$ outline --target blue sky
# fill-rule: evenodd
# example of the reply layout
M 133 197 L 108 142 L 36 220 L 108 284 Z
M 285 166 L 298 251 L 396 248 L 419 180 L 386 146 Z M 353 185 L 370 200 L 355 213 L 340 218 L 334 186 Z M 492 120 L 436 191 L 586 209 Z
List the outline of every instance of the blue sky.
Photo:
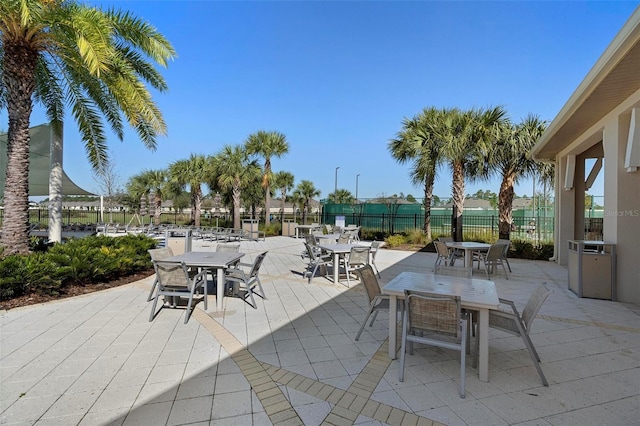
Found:
M 171 90 L 155 97 L 166 119 L 169 135 L 159 139 L 156 152 L 148 151 L 130 130 L 122 143 L 113 136 L 109 141 L 117 172 L 123 183 L 131 176 L 149 169 L 166 168 L 173 161 L 188 158 L 191 153 L 214 155 L 226 144 L 240 144 L 257 130 L 276 130 L 285 134 L 291 150 L 284 158 L 272 160 L 273 171 L 285 170 L 294 174 L 296 183 L 310 179 L 325 197 L 334 190 L 336 166 L 338 187 L 355 193 L 358 173 L 358 197 L 365 198 L 404 193 L 421 199 L 423 190 L 410 184 L 409 166 L 397 164 L 388 151 L 387 144 L 401 128 L 401 121 L 429 106 L 470 108 L 503 105 L 515 123 L 531 112 L 551 121 L 635 9 L 638 2 L 609 1 L 605 2 L 260 2 L 172 1 L 131 1 L 91 2 L 91 4 L 127 9 L 155 25 L 174 45 L 179 56 L 163 73 Z M 89 190 L 98 191 L 72 118 L 66 122 L 64 167 L 72 180 Z M 450 197 L 450 171 L 441 169 L 434 193 L 442 198 Z M 500 181 L 467 183 L 467 194 L 485 188 L 498 193 Z M 518 195 L 532 194 L 531 181 L 525 181 L 515 189 Z M 41 109 L 36 107 L 32 116 L 32 126 L 46 122 Z M 1 111 L 0 129 L 7 128 L 6 111 Z M 599 195 L 597 182 L 591 192 Z

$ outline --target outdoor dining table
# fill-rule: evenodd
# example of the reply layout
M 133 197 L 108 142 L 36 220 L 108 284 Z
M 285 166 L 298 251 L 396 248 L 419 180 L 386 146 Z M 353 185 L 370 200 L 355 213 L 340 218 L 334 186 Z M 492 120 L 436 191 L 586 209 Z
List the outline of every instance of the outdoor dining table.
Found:
M 389 311 L 389 357 L 394 360 L 397 355 L 397 338 L 396 334 L 398 298 L 403 303 L 405 290 L 426 292 L 452 296 L 460 296 L 461 302 L 461 307 L 479 312 L 478 327 L 479 327 L 477 337 L 479 341 L 478 367 L 479 379 L 484 382 L 488 382 L 488 363 L 489 352 L 488 348 L 489 310 L 498 308 L 499 300 L 494 282 L 480 279 L 471 279 L 405 271 L 399 274 L 382 288 L 382 293 L 390 296 Z
M 491 246 L 490 244 L 475 242 L 456 242 L 448 241 L 450 242 L 445 242 L 446 246 L 451 249 L 462 250 L 464 251 L 464 266 L 470 270 L 473 266 L 473 251 L 487 251 Z
M 332 234 L 328 234 L 316 235 L 315 237 L 317 242 L 322 242 L 323 240 L 328 244 L 330 240 L 331 241 L 335 243 L 339 238 L 342 235 L 338 233 L 330 233 Z
M 350 253 L 352 247 L 357 246 L 370 246 L 372 243 L 363 242 L 359 242 L 354 244 L 320 244 L 318 245 L 321 249 L 326 251 L 332 253 L 334 257 L 333 265 L 334 283 L 339 283 L 339 264 L 340 257 Z
M 209 269 L 213 274 L 213 270 L 217 270 L 217 281 L 216 310 L 221 311 L 223 307 L 222 301 L 224 293 L 225 270 L 242 258 L 246 254 L 238 252 L 221 252 L 199 251 L 192 251 L 167 258 L 162 260 L 169 262 L 184 262 L 187 267 Z
M 300 234 L 301 229 L 302 230 L 306 231 L 306 233 L 310 233 L 314 230 L 319 229 L 321 229 L 321 226 L 316 224 L 317 225 L 296 225 L 295 228 L 295 238 L 299 238 Z

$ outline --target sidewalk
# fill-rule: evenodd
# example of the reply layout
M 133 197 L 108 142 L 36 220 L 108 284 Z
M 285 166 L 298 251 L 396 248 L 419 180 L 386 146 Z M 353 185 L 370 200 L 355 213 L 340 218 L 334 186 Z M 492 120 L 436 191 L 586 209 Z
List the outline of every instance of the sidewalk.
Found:
M 420 348 L 408 357 L 404 383 L 398 382 L 398 361 L 387 358 L 387 316 L 382 312 L 357 343 L 354 339 L 366 312 L 366 297 L 360 285 L 348 288 L 318 276 L 309 284 L 302 274 L 307 264 L 300 258 L 304 241 L 286 237 L 270 237 L 264 241 L 240 243 L 247 262 L 263 250 L 269 250 L 260 275 L 268 300 L 259 299 L 255 310 L 239 299 L 225 298 L 225 312 L 219 313 L 211 302 L 207 313 L 200 302 L 188 324 L 183 324 L 184 309 L 163 309 L 152 323 L 147 321 L 151 304 L 146 302 L 152 278 L 118 288 L 41 305 L 0 312 L 0 424 L 39 425 L 207 425 L 333 424 L 344 425 L 464 424 L 615 425 L 637 424 L 640 417 L 640 306 L 578 298 L 567 289 L 567 269 L 550 262 L 510 260 L 513 272 L 506 281 L 500 273 L 494 278 L 501 297 L 512 299 L 521 308 L 537 284 L 544 281 L 553 292 L 535 320 L 531 335 L 551 387 L 543 387 L 521 339 L 492 330 L 490 338 L 490 383 L 480 382 L 469 361 L 467 368 L 466 400 L 458 397 L 459 363 L 453 351 Z M 376 259 L 384 284 L 401 271 L 431 271 L 436 254 L 381 250 Z M 194 242 L 194 250 L 214 250 L 216 243 Z

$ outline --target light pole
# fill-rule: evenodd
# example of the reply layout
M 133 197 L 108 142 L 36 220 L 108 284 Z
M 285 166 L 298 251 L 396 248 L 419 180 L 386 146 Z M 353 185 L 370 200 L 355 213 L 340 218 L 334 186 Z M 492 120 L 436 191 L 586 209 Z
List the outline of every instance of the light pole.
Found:
M 334 183 L 335 181 L 334 190 L 334 202 L 337 202 L 337 181 L 338 169 L 341 167 L 339 166 L 335 168 L 335 178 Z
M 357 174 L 356 177 L 356 186 L 355 197 L 357 203 L 358 200 L 358 179 L 360 175 L 361 174 Z

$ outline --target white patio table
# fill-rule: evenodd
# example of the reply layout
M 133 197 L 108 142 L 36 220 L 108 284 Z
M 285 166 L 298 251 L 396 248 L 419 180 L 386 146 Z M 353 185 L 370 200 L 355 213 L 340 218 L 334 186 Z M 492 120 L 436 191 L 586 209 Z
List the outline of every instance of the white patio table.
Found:
M 478 363 L 479 379 L 484 382 L 488 382 L 488 362 L 489 352 L 488 347 L 489 309 L 498 309 L 499 301 L 494 282 L 480 279 L 470 279 L 413 272 L 402 272 L 383 287 L 382 292 L 390 296 L 389 324 L 389 357 L 395 360 L 397 353 L 397 338 L 396 334 L 397 318 L 397 308 L 398 298 L 403 303 L 405 290 L 426 292 L 447 295 L 460 296 L 462 307 L 479 312 L 478 329 L 479 346 Z
M 217 270 L 217 284 L 216 307 L 218 311 L 222 311 L 223 305 L 222 301 L 224 294 L 224 271 L 245 255 L 244 253 L 234 252 L 233 253 L 227 252 L 192 251 L 164 259 L 162 261 L 175 262 L 184 262 L 186 266 L 196 268 L 203 268 L 209 270 L 213 273 L 213 270 Z
M 352 247 L 357 246 L 371 246 L 371 242 L 360 242 L 352 244 L 318 244 L 319 247 L 324 250 L 333 253 L 334 258 L 333 265 L 334 283 L 339 283 L 339 273 L 340 257 L 350 253 Z
M 448 248 L 453 249 L 464 250 L 464 266 L 470 270 L 473 266 L 473 251 L 487 251 L 491 246 L 490 244 L 475 242 L 452 242 L 450 241 L 445 243 Z

